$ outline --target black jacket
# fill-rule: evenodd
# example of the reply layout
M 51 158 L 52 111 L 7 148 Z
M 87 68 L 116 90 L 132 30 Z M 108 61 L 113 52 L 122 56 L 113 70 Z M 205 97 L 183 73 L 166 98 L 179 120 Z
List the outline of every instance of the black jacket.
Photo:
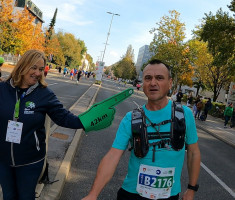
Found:
M 44 124 L 46 115 L 47 114 L 57 125 L 69 128 L 78 129 L 83 127 L 78 117 L 74 115 L 70 112 L 63 108 L 63 105 L 59 101 L 53 92 L 48 88 L 44 88 L 38 84 L 29 88 L 25 96 L 20 101 L 19 117 L 17 121 L 23 123 L 23 127 L 21 139 L 21 143 L 19 144 L 8 142 L 6 140 L 6 134 L 7 130 L 8 120 L 14 120 L 14 110 L 17 99 L 17 89 L 9 82 L 0 82 L 0 161 L 5 163 L 9 165 L 16 166 L 29 164 L 40 160 L 45 157 L 46 149 L 45 139 L 46 137 Z

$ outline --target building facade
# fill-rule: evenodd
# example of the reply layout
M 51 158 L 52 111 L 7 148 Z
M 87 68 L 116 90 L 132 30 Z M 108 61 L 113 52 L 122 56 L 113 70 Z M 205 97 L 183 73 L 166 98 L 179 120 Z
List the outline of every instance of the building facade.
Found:
M 136 69 L 138 78 L 140 79 L 142 78 L 142 74 L 141 67 L 151 59 L 154 54 L 154 53 L 149 51 L 149 45 L 145 45 L 143 46 L 139 49 L 136 65 Z
M 43 12 L 30 0 L 15 0 L 14 10 L 17 11 L 22 11 L 24 9 L 25 5 L 29 11 L 35 18 L 34 24 L 36 24 L 40 23 L 40 24 L 44 23 L 43 18 Z

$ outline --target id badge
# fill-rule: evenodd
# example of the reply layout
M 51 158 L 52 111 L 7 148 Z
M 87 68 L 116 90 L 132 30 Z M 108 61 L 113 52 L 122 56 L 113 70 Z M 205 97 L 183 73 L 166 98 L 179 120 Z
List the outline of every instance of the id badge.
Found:
M 20 144 L 21 140 L 22 133 L 23 123 L 15 121 L 9 120 L 8 123 L 7 131 L 6 136 L 6 141 L 9 142 Z

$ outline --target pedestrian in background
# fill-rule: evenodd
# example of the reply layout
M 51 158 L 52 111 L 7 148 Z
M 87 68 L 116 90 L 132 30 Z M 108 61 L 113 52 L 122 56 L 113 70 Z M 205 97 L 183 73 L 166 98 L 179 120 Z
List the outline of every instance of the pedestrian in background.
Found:
M 197 97 L 194 102 L 193 109 L 193 114 L 195 115 L 197 111 L 197 104 L 200 100 L 200 96 L 197 96 Z
M 74 69 L 72 68 L 70 72 L 70 79 L 73 80 L 74 78 Z
M 68 71 L 66 67 L 66 65 L 63 70 L 63 76 L 65 77 Z
M 48 64 L 47 64 L 44 69 L 44 76 L 46 77 L 50 68 L 49 68 Z
M 176 99 L 177 91 L 175 89 L 172 94 L 171 99 L 172 101 L 176 101 Z
M 43 168 L 46 151 L 46 146 L 45 141 L 46 135 L 44 126 L 46 114 L 57 124 L 60 126 L 75 129 L 81 129 L 83 127 L 79 118 L 63 108 L 63 106 L 52 91 L 47 86 L 47 84 L 44 79 L 44 70 L 46 63 L 45 55 L 41 51 L 35 50 L 29 50 L 22 56 L 11 73 L 6 81 L 0 82 L 0 157 L 0 184 L 2 188 L 4 200 L 35 200 L 35 190 L 38 180 Z
M 180 89 L 177 94 L 176 97 L 176 102 L 181 103 L 181 99 L 183 98 L 183 94 L 181 89 Z
M 61 71 L 62 67 L 60 65 L 58 68 L 58 72 L 61 73 Z
M 77 74 L 77 83 L 78 83 L 82 75 L 82 71 L 80 69 Z
M 191 105 L 193 102 L 193 97 L 191 92 L 188 96 L 187 101 L 187 106 L 190 107 L 191 107 Z
M 203 112 L 203 121 L 206 121 L 208 113 L 208 111 L 212 109 L 212 107 L 211 98 L 208 98 L 207 102 L 205 104 Z
M 227 125 L 229 121 L 232 116 L 233 112 L 233 105 L 234 104 L 230 103 L 229 104 L 225 109 L 224 114 L 225 120 L 224 124 L 224 128 L 227 128 Z
M 196 105 L 196 109 L 197 107 L 195 115 L 195 119 L 198 118 L 196 119 L 200 119 L 200 115 L 201 111 L 203 108 L 203 103 L 201 99 L 200 98 Z
M 141 86 L 138 82 L 136 85 L 138 92 L 140 90 Z

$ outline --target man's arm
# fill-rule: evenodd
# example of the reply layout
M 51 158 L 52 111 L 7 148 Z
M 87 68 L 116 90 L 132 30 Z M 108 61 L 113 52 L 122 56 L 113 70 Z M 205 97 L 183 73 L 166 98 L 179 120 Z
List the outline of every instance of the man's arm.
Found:
M 197 182 L 199 176 L 200 168 L 200 151 L 198 145 L 198 143 L 194 143 L 196 144 L 192 144 L 188 145 L 187 156 L 187 163 L 189 178 L 189 184 L 193 186 L 194 186 L 198 183 Z M 195 191 L 188 189 L 187 189 L 183 196 L 182 200 L 192 200 L 194 199 L 194 195 Z
M 113 175 L 115 171 L 121 157 L 124 151 L 115 148 L 111 148 L 107 154 L 105 155 L 101 161 L 97 170 L 96 178 L 95 179 L 92 187 L 88 195 L 81 200 L 96 200 L 98 196 L 106 184 L 109 182 Z

